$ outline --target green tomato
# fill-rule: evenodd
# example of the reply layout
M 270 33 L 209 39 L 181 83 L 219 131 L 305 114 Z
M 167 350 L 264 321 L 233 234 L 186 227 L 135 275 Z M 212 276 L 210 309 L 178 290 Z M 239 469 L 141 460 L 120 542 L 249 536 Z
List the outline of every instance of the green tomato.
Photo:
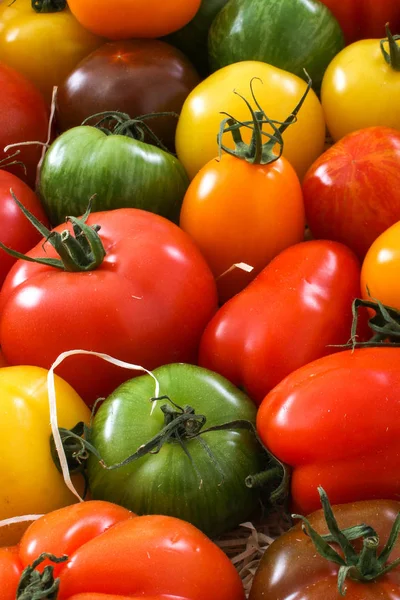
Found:
M 195 437 L 191 436 L 202 424 L 202 430 L 239 420 L 244 420 L 254 424 L 256 416 L 256 406 L 247 396 L 223 377 L 201 367 L 178 363 L 160 367 L 153 372 L 160 384 L 160 392 L 180 407 L 191 406 L 196 416 L 185 421 L 187 425 L 174 423 L 174 432 L 156 453 L 149 453 L 126 465 L 107 471 L 92 454 L 87 465 L 89 484 L 93 498 L 110 501 L 123 506 L 138 514 L 161 514 L 174 516 L 192 523 L 210 536 L 215 536 L 236 526 L 251 515 L 258 505 L 260 491 L 245 486 L 245 477 L 261 472 L 265 462 L 265 453 L 251 430 L 232 425 L 228 429 L 205 432 Z M 129 380 L 116 389 L 101 406 L 94 418 L 90 440 L 107 465 L 114 465 L 123 461 L 160 433 L 166 423 L 179 416 L 180 411 L 167 398 L 149 402 L 154 394 L 154 381 L 148 374 Z M 153 443 L 153 451 L 158 449 Z
M 123 135 L 108 135 L 95 127 L 79 126 L 66 131 L 55 140 L 46 153 L 40 172 L 38 191 L 45 209 L 52 224 L 56 225 L 62 222 L 66 216 L 80 216 L 86 211 L 90 198 L 94 196 L 91 209 L 96 212 L 120 208 L 137 208 L 152 212 L 176 221 L 189 182 L 184 168 L 176 157 L 157 147 Z
M 337 21 L 327 7 L 317 0 L 230 0 L 213 21 L 209 34 L 209 55 L 211 67 L 216 70 L 232 63 L 249 60 L 255 60 L 267 63 L 305 78 L 304 68 L 313 81 L 313 88 L 319 90 L 325 69 L 337 53 L 343 48 L 345 43 L 343 33 Z

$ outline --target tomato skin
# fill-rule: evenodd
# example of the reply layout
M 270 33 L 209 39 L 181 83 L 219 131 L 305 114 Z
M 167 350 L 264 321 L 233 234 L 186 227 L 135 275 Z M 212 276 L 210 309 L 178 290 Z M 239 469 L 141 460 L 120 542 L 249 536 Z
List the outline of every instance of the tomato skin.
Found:
M 53 86 L 58 86 L 79 61 L 101 44 L 103 40 L 83 28 L 67 8 L 59 12 L 37 14 L 31 6 L 31 0 L 19 0 L 12 4 L 6 1 L 0 3 L 0 21 L 2 25 L 0 36 L 0 54 L 2 61 L 18 71 L 31 81 L 43 95 L 47 101 L 51 102 Z
M 214 278 L 199 251 L 187 235 L 175 225 L 163 218 L 148 212 L 134 209 L 122 209 L 89 215 L 88 223 L 101 225 L 100 235 L 107 254 L 102 264 L 95 271 L 71 273 L 38 264 L 18 261 L 8 274 L 0 294 L 0 344 L 8 364 L 35 364 L 48 368 L 63 351 L 80 348 L 107 353 L 114 357 L 151 369 L 172 361 L 192 362 L 196 360 L 198 344 L 203 330 L 216 309 L 217 297 Z M 65 361 L 57 372 L 72 385 L 90 405 L 96 398 L 106 396 L 121 383 L 132 376 L 130 372 L 90 356 L 75 356 Z M 55 253 L 47 244 L 44 251 L 41 242 L 27 254 L 37 257 L 54 257 Z M 67 226 L 60 226 L 55 230 L 63 231 Z
M 332 12 L 338 20 L 345 35 L 346 43 L 349 44 L 363 38 L 383 38 L 385 33 L 385 24 L 389 23 L 393 34 L 400 34 L 400 6 L 397 0 L 368 0 L 321 0 Z
M 321 356 L 336 351 L 328 345 L 347 343 L 350 336 L 352 317 L 351 305 L 354 299 L 360 296 L 360 265 L 355 255 L 346 247 L 335 242 L 325 241 L 308 241 L 288 248 L 276 257 L 247 288 L 220 308 L 206 328 L 201 340 L 199 358 L 199 364 L 221 374 L 246 391 L 255 402 L 260 403 L 266 394 L 285 377 L 294 370 Z
M 15 594 L 23 568 L 18 553 L 18 549 L 15 545 L 14 547 L 0 547 L 0 576 L 2 600 L 15 600 Z
M 338 566 L 320 556 L 311 540 L 302 529 L 302 523 L 297 523 L 294 527 L 274 541 L 264 554 L 254 578 L 249 600 L 263 600 L 270 597 L 276 600 L 288 600 L 301 597 L 301 600 L 337 600 L 340 596 L 338 590 Z M 333 506 L 333 511 L 341 529 L 364 523 L 372 527 L 378 534 L 380 542 L 378 552 L 380 553 L 389 536 L 395 520 L 400 510 L 400 503 L 392 500 L 371 500 Z M 346 599 L 351 600 L 400 600 L 400 570 L 396 568 L 386 574 L 368 583 L 356 582 L 350 578 L 346 578 Z M 312 526 L 321 534 L 329 533 L 321 509 L 308 516 Z M 389 563 L 400 558 L 400 543 L 398 539 L 389 558 Z M 353 543 L 357 551 L 361 550 L 359 542 Z
M 306 84 L 303 80 L 292 74 L 262 62 L 252 61 L 243 61 L 220 69 L 203 81 L 190 93 L 183 106 L 176 133 L 176 148 L 178 156 L 191 179 L 205 164 L 219 155 L 217 139 L 224 111 L 241 121 L 249 120 L 249 110 L 244 101 L 233 91 L 236 91 L 250 101 L 252 108 L 257 109 L 251 99 L 250 83 L 253 78 L 259 78 L 262 82 L 254 81 L 254 93 L 259 103 L 269 118 L 282 121 L 287 119 L 305 92 Z M 292 164 L 301 180 L 311 164 L 323 151 L 325 140 L 325 124 L 322 108 L 315 93 L 311 89 L 298 115 L 296 123 L 290 126 L 283 134 L 284 145 L 283 156 Z M 224 145 L 235 148 L 230 134 L 224 133 L 222 140 Z M 250 142 L 251 132 L 243 132 L 243 138 L 246 143 Z M 268 128 L 264 126 L 264 131 L 268 132 Z
M 1 351 L 1 347 L 0 349 L 0 368 L 7 366 L 7 364 L 4 357 L 3 353 Z
M 44 98 L 31 82 L 18 72 L 4 64 L 0 62 L 0 87 L 1 91 L 0 100 L 0 161 L 15 153 L 17 148 L 10 149 L 7 153 L 2 152 L 5 146 L 19 142 L 32 141 L 46 142 L 48 125 L 48 110 Z M 20 151 L 17 159 L 25 164 L 27 171 L 26 176 L 20 166 L 16 165 L 2 168 L 13 173 L 33 187 L 36 179 L 36 169 L 42 153 L 42 146 L 31 145 L 18 147 Z
M 160 3 L 159 0 L 115 0 L 111 9 L 107 0 L 68 0 L 68 5 L 71 11 L 80 23 L 88 30 L 96 34 L 112 40 L 135 38 L 158 38 L 178 30 L 189 22 L 195 15 L 200 6 L 201 0 L 184 0 Z
M 378 299 L 384 304 L 400 310 L 400 288 L 398 275 L 400 266 L 400 221 L 398 221 L 379 236 L 372 245 L 366 255 L 362 266 L 361 277 L 361 287 L 362 297 L 366 299 Z
M 248 273 L 237 269 L 216 280 L 221 304 L 243 289 L 280 251 L 304 239 L 305 220 L 303 199 L 300 183 L 294 169 L 284 157 L 268 165 L 253 165 L 244 160 L 225 154 L 221 158 L 210 161 L 193 179 L 185 195 L 180 214 L 180 227 L 190 235 L 200 249 L 216 278 L 220 276 L 236 263 L 244 262 L 252 266 L 254 271 Z
M 317 238 L 336 240 L 349 246 L 362 260 L 375 239 L 390 226 L 400 219 L 400 131 L 383 127 L 372 127 L 349 134 L 335 144 L 316 160 L 307 173 L 303 181 L 303 190 L 307 221 L 313 235 Z
M 328 130 L 335 142 L 351 132 L 370 127 L 379 126 L 400 130 L 400 113 L 398 109 L 398 99 L 400 95 L 400 72 L 396 70 L 386 63 L 380 47 L 380 39 L 360 40 L 343 49 L 332 61 L 325 72 L 321 89 L 321 101 Z M 385 48 L 389 51 L 387 42 Z M 381 37 L 384 38 L 384 30 Z
M 400 431 L 400 404 L 397 391 L 400 384 L 400 349 L 379 347 L 343 351 L 319 359 L 293 372 L 272 390 L 263 400 L 257 416 L 257 428 L 263 442 L 280 460 L 293 467 L 291 486 L 292 499 L 296 512 L 306 515 L 318 508 L 319 502 L 317 487 L 322 485 L 333 504 L 380 498 L 397 499 L 400 489 L 399 479 L 395 475 L 400 467 L 399 435 Z
M 4 170 L 0 170 L 0 241 L 8 247 L 23 253 L 29 250 L 40 241 L 41 236 L 33 226 L 29 223 L 15 202 L 10 192 L 10 187 L 18 199 L 29 211 L 45 225 L 48 226 L 48 220 L 39 199 L 27 184 L 14 175 Z M 11 267 L 17 260 L 0 248 L 0 289 L 7 274 Z

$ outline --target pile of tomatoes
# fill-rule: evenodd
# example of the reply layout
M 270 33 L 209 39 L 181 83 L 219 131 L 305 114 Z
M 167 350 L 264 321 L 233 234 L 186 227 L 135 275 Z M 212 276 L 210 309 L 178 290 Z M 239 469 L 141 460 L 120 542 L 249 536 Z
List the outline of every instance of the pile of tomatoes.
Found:
M 5 600 L 242 600 L 291 600 L 400 598 L 400 349 L 400 4 L 398 0 L 112 0 L 0 0 L 0 599 Z M 247 591 L 236 569 L 215 541 L 249 520 L 262 525 L 277 504 L 299 522 L 269 546 Z

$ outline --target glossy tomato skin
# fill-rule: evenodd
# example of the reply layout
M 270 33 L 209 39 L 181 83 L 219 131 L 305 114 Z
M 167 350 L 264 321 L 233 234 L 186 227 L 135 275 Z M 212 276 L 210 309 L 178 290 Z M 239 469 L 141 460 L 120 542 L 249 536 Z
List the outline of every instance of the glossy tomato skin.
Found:
M 349 134 L 335 144 L 316 160 L 307 173 L 303 181 L 303 190 L 307 221 L 314 237 L 335 240 L 348 245 L 362 260 L 371 245 L 378 236 L 400 218 L 400 131 L 383 127 L 372 127 Z
M 400 221 L 398 221 L 379 236 L 372 245 L 366 255 L 362 266 L 361 277 L 361 290 L 363 298 L 368 299 L 376 299 L 386 305 L 400 310 L 400 288 L 398 275 L 400 267 Z
M 69 0 L 68 4 L 70 9 L 80 23 L 88 30 L 96 34 L 112 40 L 135 38 L 158 38 L 178 30 L 185 25 L 194 17 L 200 6 L 201 0 L 191 0 L 169 1 L 162 3 L 157 0 L 117 0 L 113 3 L 112 11 L 107 0 Z
M 296 512 L 306 515 L 318 508 L 319 502 L 317 487 L 322 485 L 333 504 L 380 498 L 397 499 L 400 489 L 400 484 L 397 474 L 400 467 L 399 435 L 400 429 L 400 404 L 398 396 L 400 381 L 400 349 L 395 347 L 377 347 L 343 351 L 317 360 L 291 373 L 264 398 L 257 416 L 257 429 L 264 443 L 281 461 L 293 467 L 291 486 L 292 499 Z
M 15 153 L 17 148 L 10 149 L 6 154 L 3 150 L 7 145 L 19 142 L 33 141 L 46 142 L 48 125 L 48 110 L 44 98 L 31 82 L 18 72 L 4 64 L 0 62 L 0 87 L 1 91 L 0 100 L 0 161 Z M 42 153 L 42 145 L 19 146 L 20 153 L 17 158 L 24 163 L 27 173 L 22 173 L 20 165 L 2 167 L 15 174 L 34 188 L 36 177 L 36 169 Z
M 382 126 L 400 130 L 400 113 L 398 109 L 398 99 L 400 95 L 400 72 L 396 70 L 386 62 L 380 47 L 380 39 L 369 39 L 359 41 L 346 47 L 332 60 L 327 69 L 324 76 L 321 89 L 321 100 L 324 112 L 327 129 L 335 142 L 351 132 L 374 126 Z M 389 51 L 388 43 L 385 50 Z M 381 38 L 385 35 L 383 30 Z
M 22 564 L 19 557 L 18 549 L 15 545 L 14 547 L 0 547 L 0 577 L 2 596 L 2 600 L 15 600 L 17 586 L 22 572 Z
M 336 242 L 324 241 L 309 241 L 290 247 L 278 255 L 258 276 L 249 286 L 220 308 L 208 325 L 202 337 L 199 358 L 200 364 L 221 374 L 246 391 L 255 402 L 260 403 L 266 394 L 285 377 L 298 368 L 319 357 L 337 351 L 329 345 L 348 343 L 352 320 L 352 301 L 360 295 L 360 265 L 355 255 L 346 247 Z
M 38 264 L 17 261 L 4 282 L 0 298 L 0 334 L 2 350 L 9 364 L 36 364 L 48 368 L 62 351 L 79 348 L 107 353 L 114 357 L 152 369 L 168 362 L 178 361 L 195 362 L 200 335 L 216 309 L 217 297 L 214 278 L 199 251 L 187 235 L 175 225 L 163 218 L 148 212 L 131 208 L 90 214 L 88 223 L 101 225 L 100 235 L 107 254 L 102 264 L 95 271 L 71 273 Z M 129 378 L 130 373 L 89 356 L 70 357 L 57 371 L 90 403 L 98 397 L 105 397 L 123 381 Z M 56 256 L 47 243 L 44 251 L 41 243 L 29 252 L 30 256 Z M 57 230 L 62 231 L 66 226 L 60 226 Z
M 57 122 L 62 131 L 81 124 L 87 117 L 103 111 L 116 110 L 129 114 L 133 118 L 150 113 L 167 112 L 179 113 L 186 98 L 191 91 L 200 81 L 199 76 L 190 62 L 178 49 L 160 40 L 130 40 L 104 44 L 81 61 L 68 75 L 59 88 L 57 98 Z M 146 121 L 149 126 L 165 145 L 173 149 L 177 118 L 172 116 Z
M 303 199 L 300 183 L 294 169 L 286 159 L 282 158 L 270 164 L 254 165 L 242 159 L 225 154 L 219 159 L 214 159 L 205 165 L 192 181 L 185 195 L 180 214 L 180 227 L 190 235 L 205 257 L 217 281 L 219 299 L 221 304 L 243 289 L 276 255 L 287 247 L 304 240 L 305 219 Z M 242 262 L 254 267 L 250 273 L 238 269 L 226 273 L 234 264 Z
M 190 93 L 183 106 L 176 133 L 176 151 L 190 178 L 192 179 L 205 164 L 219 155 L 217 136 L 225 111 L 243 122 L 249 119 L 249 111 L 244 101 L 234 91 L 238 92 L 251 103 L 250 84 L 253 78 L 258 78 L 262 81 L 254 81 L 253 89 L 259 103 L 269 118 L 283 121 L 287 119 L 305 92 L 306 83 L 296 76 L 267 64 L 256 61 L 243 61 L 218 70 L 203 81 Z M 283 135 L 284 143 L 283 155 L 292 164 L 301 180 L 310 165 L 323 151 L 325 140 L 325 126 L 322 108 L 315 94 L 311 89 L 298 115 L 296 123 L 287 128 Z M 234 145 L 230 134 L 226 133 L 222 137 L 223 144 L 233 149 Z M 251 133 L 242 132 L 244 141 L 250 142 Z M 268 132 L 268 127 L 264 126 L 264 131 Z M 302 141 L 301 147 L 298 140 Z
M 78 62 L 104 41 L 83 28 L 67 8 L 58 12 L 38 14 L 33 10 L 31 0 L 19 0 L 14 3 L 4 2 L 0 3 L 0 21 L 2 25 L 0 36 L 0 52 L 1 60 L 25 76 L 39 89 L 49 104 L 51 102 L 53 86 L 58 86 Z
M 400 33 L 400 6 L 397 0 L 362 0 L 321 0 L 332 12 L 337 19 L 344 33 L 347 45 L 363 38 L 383 38 L 385 33 L 385 24 L 389 22 L 392 32 L 396 34 Z
M 338 591 L 338 565 L 323 558 L 318 554 L 312 541 L 302 529 L 302 523 L 297 523 L 294 527 L 274 541 L 264 554 L 254 578 L 249 600 L 262 600 L 272 598 L 276 600 L 290 600 L 297 597 L 303 600 L 336 600 L 341 597 Z M 371 500 L 333 506 L 333 511 L 341 529 L 364 523 L 372 527 L 377 532 L 380 542 L 378 552 L 381 552 L 389 536 L 395 520 L 400 510 L 400 502 L 391 500 Z M 400 570 L 396 568 L 372 582 L 360 583 L 353 581 L 349 576 L 346 580 L 346 599 L 351 600 L 400 600 Z M 309 516 L 310 524 L 321 534 L 327 534 L 328 531 L 322 511 L 318 510 Z M 397 560 L 400 556 L 400 543 L 398 539 L 391 554 L 388 563 Z M 360 542 L 353 543 L 355 548 L 360 551 Z
M 12 249 L 23 253 L 29 250 L 40 241 L 41 236 L 33 226 L 29 223 L 15 202 L 11 194 L 10 190 L 11 188 L 19 201 L 37 218 L 45 225 L 48 225 L 47 217 L 41 204 L 39 199 L 29 186 L 16 176 L 4 170 L 0 170 L 0 240 L 3 244 Z M 1 249 L 0 250 L 0 288 L 11 266 L 15 263 L 16 259 Z

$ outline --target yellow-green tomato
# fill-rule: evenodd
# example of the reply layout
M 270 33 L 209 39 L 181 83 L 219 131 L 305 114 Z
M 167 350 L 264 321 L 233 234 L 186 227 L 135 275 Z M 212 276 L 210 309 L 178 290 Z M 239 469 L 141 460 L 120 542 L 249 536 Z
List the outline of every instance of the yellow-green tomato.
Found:
M 385 52 L 389 53 L 389 42 L 383 43 L 383 51 L 379 39 L 366 39 L 354 43 L 346 47 L 333 59 L 325 73 L 322 84 L 321 93 L 321 100 L 328 129 L 333 139 L 337 141 L 349 133 L 373 126 L 384 126 L 400 130 L 400 43 L 393 40 L 393 54 L 392 64 L 385 59 Z
M 67 488 L 61 475 L 54 464 L 50 449 L 50 437 L 51 433 L 47 387 L 47 369 L 30 366 L 13 366 L 0 368 L 0 520 L 22 515 L 42 514 L 75 502 L 76 498 Z M 58 423 L 60 427 L 71 428 L 81 421 L 88 423 L 90 418 L 90 411 L 72 387 L 59 377 L 55 376 L 55 386 L 57 403 Z M 21 531 L 19 527 L 0 527 L 0 545 L 14 543 Z M 82 493 L 82 478 L 78 477 L 74 481 Z
M 222 121 L 228 113 L 239 120 L 249 120 L 249 109 L 239 93 L 249 101 L 256 111 L 256 105 L 250 94 L 250 84 L 252 80 L 254 93 L 258 103 L 271 120 L 286 121 L 306 90 L 306 83 L 295 75 L 259 61 L 243 61 L 218 70 L 198 85 L 187 98 L 181 111 L 176 134 L 176 148 L 178 156 L 192 179 L 203 166 L 218 155 L 217 135 Z M 318 156 L 323 152 L 325 139 L 325 124 L 321 105 L 315 93 L 311 89 L 294 124 L 287 128 L 283 135 L 284 143 L 283 155 L 294 167 L 300 179 Z M 234 148 L 234 144 L 230 133 L 225 133 L 222 140 L 224 145 Z M 251 129 L 242 135 L 245 142 L 249 142 L 251 135 Z M 271 133 L 273 128 L 264 125 L 264 131 Z

